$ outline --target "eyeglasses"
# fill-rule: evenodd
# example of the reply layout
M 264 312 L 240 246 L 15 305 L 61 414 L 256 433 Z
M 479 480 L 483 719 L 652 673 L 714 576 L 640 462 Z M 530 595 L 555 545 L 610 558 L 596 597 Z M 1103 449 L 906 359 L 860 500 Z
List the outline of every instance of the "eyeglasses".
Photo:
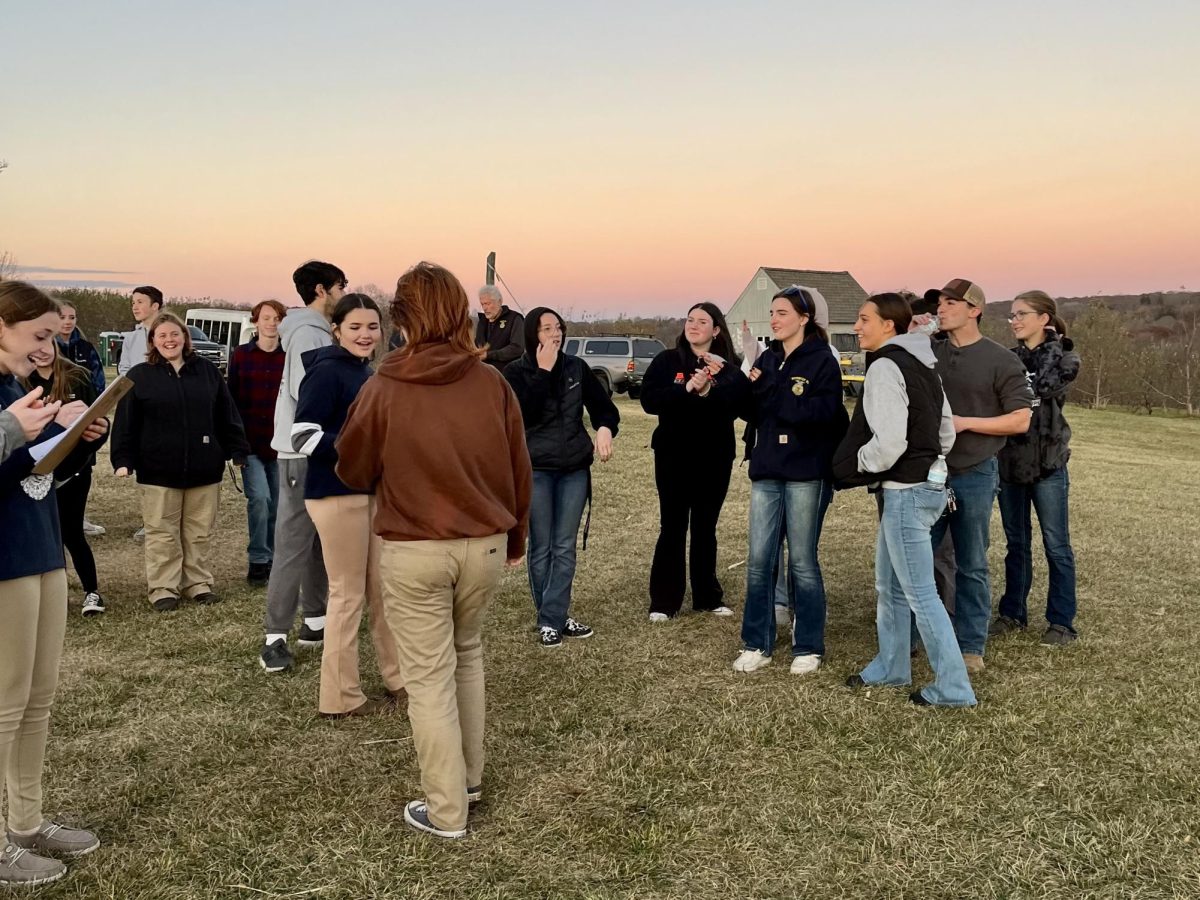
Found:
M 1030 311 L 1021 311 L 1008 315 L 1006 318 L 1009 323 L 1019 320 L 1022 320 L 1026 317 L 1036 315 L 1037 313 Z

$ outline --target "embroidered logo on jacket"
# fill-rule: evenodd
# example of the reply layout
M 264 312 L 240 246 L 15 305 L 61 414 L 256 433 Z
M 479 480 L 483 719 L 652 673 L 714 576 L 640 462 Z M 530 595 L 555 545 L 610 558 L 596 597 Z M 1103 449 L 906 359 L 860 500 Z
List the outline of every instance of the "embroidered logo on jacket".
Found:
M 675 376 L 674 380 L 674 384 L 679 385 L 685 383 L 685 377 L 683 372 L 678 372 Z
M 807 378 L 799 376 L 792 376 L 791 379 L 793 383 L 791 390 L 795 396 L 802 396 L 810 381 Z

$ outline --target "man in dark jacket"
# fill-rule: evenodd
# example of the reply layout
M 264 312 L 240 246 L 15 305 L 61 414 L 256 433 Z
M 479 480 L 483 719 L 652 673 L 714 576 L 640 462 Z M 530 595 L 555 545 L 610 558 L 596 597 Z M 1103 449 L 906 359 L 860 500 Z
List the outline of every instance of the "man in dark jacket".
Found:
M 525 350 L 524 317 L 502 304 L 501 292 L 493 285 L 486 285 L 479 290 L 479 299 L 482 312 L 478 316 L 478 320 L 475 341 L 477 347 L 486 348 L 485 361 L 503 373 L 506 366 L 522 356 Z

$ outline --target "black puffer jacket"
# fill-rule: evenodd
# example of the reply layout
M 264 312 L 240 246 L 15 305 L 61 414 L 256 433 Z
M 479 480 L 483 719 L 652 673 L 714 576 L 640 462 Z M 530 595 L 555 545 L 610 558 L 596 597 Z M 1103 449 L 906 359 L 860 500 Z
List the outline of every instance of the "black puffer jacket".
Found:
M 536 355 L 538 344 L 537 329 L 541 316 L 546 313 L 558 314 L 548 308 L 536 308 L 525 318 L 525 350 L 523 355 L 504 369 L 504 376 L 516 394 L 523 417 L 529 454 L 533 470 L 570 471 L 588 468 L 593 460 L 593 443 L 583 423 L 583 412 L 587 411 L 594 429 L 608 427 L 615 438 L 618 431 L 619 412 L 599 380 L 582 361 L 559 350 L 553 370 L 547 372 L 538 366 Z M 558 316 L 565 340 L 565 324 Z
M 1000 480 L 1015 484 L 1031 484 L 1067 464 L 1070 456 L 1070 428 L 1063 414 L 1063 406 L 1071 384 L 1079 373 L 1081 361 L 1070 339 L 1048 330 L 1044 341 L 1032 350 L 1020 344 L 1012 349 L 1025 366 L 1034 397 L 1031 423 L 1027 433 L 1010 436 L 998 455 Z

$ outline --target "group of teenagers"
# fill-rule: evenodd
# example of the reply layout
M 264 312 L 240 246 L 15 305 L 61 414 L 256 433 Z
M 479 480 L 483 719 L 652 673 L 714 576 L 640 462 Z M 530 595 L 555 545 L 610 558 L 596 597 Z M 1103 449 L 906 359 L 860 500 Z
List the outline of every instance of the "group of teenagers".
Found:
M 583 361 L 562 351 L 567 325 L 555 310 L 510 311 L 493 286 L 482 288 L 476 319 L 461 283 L 443 267 L 421 262 L 401 276 L 388 312 L 395 332 L 382 359 L 385 311 L 367 295 L 346 292 L 346 275 L 332 264 L 312 260 L 293 273 L 301 309 L 266 300 L 253 308 L 256 337 L 233 352 L 227 377 L 193 350 L 188 330 L 151 286 L 133 292 L 137 325 L 121 364 L 132 384 L 113 419 L 110 455 L 115 474 L 140 483 L 149 603 L 160 612 L 218 600 L 206 558 L 227 465 L 239 471 L 247 501 L 249 582 L 267 586 L 262 669 L 279 673 L 294 664 L 288 639 L 299 613 L 297 645 L 322 648 L 318 713 L 328 718 L 376 714 L 406 702 L 425 795 L 404 807 L 409 826 L 446 839 L 465 835 L 469 808 L 482 798 L 484 706 L 481 623 L 504 569 L 526 565 L 542 648 L 594 634 L 570 614 L 579 532 L 592 497 L 591 467 L 610 458 L 621 418 L 607 391 Z M 649 622 L 662 626 L 680 614 L 689 587 L 696 612 L 731 617 L 717 573 L 717 524 L 737 454 L 739 419 L 751 485 L 746 591 L 736 672 L 752 673 L 771 663 L 778 628 L 791 626 L 792 674 L 815 673 L 825 654 L 825 591 L 817 551 L 834 490 L 865 486 L 876 495 L 880 522 L 876 550 L 878 654 L 847 685 L 908 685 L 919 638 L 935 678 L 909 698 L 924 706 L 969 706 L 977 702 L 968 676 L 982 670 L 987 637 L 1025 629 L 1033 571 L 1031 509 L 1037 512 L 1049 567 L 1046 645 L 1074 641 L 1075 575 L 1067 524 L 1069 432 L 1061 407 L 1080 364 L 1050 296 L 1035 290 L 1014 299 L 1009 318 L 1018 345 L 1011 351 L 982 336 L 983 291 L 957 278 L 924 296 L 880 293 L 864 301 L 853 328 L 868 359 L 863 391 L 852 418 L 845 411 L 840 361 L 829 342 L 827 305 L 817 290 L 792 285 L 771 299 L 769 345 L 760 352 L 743 327 L 744 363 L 720 308 L 706 301 L 690 308 L 676 346 L 656 356 L 643 380 L 640 404 L 659 420 L 652 441 L 661 523 L 649 576 Z M 61 304 L 28 283 L 0 282 L 0 483 L 0 604 L 12 626 L 0 638 L 0 764 L 8 794 L 7 841 L 0 859 L 0 885 L 61 878 L 65 859 L 95 850 L 97 836 L 42 816 L 42 764 L 67 610 L 64 542 L 85 589 L 84 613 L 98 587 L 77 549 L 95 451 L 109 436 L 109 421 L 98 419 L 52 475 L 33 474 L 40 444 L 68 428 L 100 386 Z M 992 504 L 998 491 L 1007 543 L 1005 589 L 993 622 L 986 555 Z M 387 696 L 368 698 L 359 684 L 358 629 L 365 610 Z

